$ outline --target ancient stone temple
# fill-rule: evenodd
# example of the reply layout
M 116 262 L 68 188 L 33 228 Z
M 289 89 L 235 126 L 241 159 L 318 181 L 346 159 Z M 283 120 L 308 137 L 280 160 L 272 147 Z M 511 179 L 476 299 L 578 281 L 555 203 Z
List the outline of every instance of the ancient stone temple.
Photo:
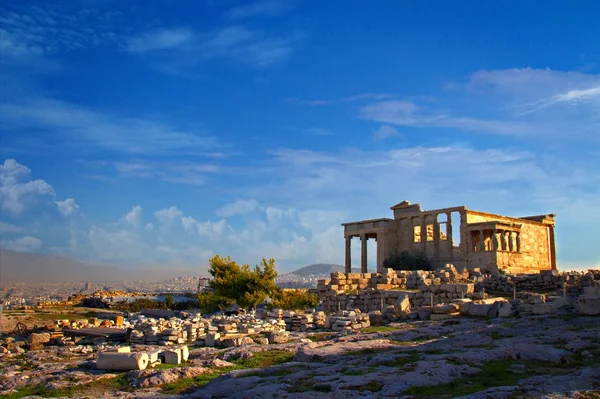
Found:
M 424 252 L 434 265 L 439 266 L 449 263 L 470 268 L 479 267 L 490 272 L 501 270 L 511 273 L 535 273 L 541 270 L 556 270 L 554 227 L 554 214 L 522 217 L 510 217 L 472 210 L 462 206 L 425 211 L 421 209 L 420 204 L 411 204 L 407 200 L 391 207 L 394 217 L 343 223 L 346 242 L 345 269 L 347 273 L 351 272 L 351 244 L 354 237 L 361 238 L 361 272 L 367 272 L 367 239 L 374 239 L 377 243 L 377 272 L 383 272 L 383 262 L 393 249 Z

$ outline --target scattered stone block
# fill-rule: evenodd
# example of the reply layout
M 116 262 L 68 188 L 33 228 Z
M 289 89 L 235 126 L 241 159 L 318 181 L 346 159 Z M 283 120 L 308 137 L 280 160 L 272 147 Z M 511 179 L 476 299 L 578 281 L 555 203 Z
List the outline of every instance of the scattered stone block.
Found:
M 205 342 L 205 346 L 209 347 L 213 347 L 218 345 L 220 342 L 220 337 L 221 337 L 220 333 L 210 333 L 206 335 Z
M 96 367 L 101 370 L 123 371 L 138 370 L 143 370 L 147 368 L 149 361 L 148 355 L 142 352 L 132 353 L 102 352 L 98 356 L 96 363 Z
M 182 360 L 181 352 L 178 348 L 174 350 L 167 350 L 163 352 L 165 365 L 166 364 L 180 364 Z

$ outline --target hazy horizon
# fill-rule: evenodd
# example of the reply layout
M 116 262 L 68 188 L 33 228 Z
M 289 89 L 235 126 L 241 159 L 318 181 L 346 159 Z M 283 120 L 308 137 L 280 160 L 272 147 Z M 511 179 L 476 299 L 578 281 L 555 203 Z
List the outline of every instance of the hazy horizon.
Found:
M 84 282 L 89 280 L 99 282 L 138 281 L 162 281 L 177 277 L 195 276 L 210 277 L 208 270 L 208 264 L 204 266 L 178 265 L 151 265 L 131 267 L 119 265 L 93 264 L 82 262 L 62 256 L 42 254 L 22 254 L 12 251 L 0 250 L 0 286 L 20 282 L 26 283 L 41 282 Z M 588 269 L 600 269 L 598 265 L 561 268 L 559 264 L 559 271 L 568 271 L 573 270 L 584 271 Z M 308 264 L 303 266 L 282 268 L 279 264 L 277 269 L 280 274 L 289 273 L 314 264 Z M 316 264 L 336 265 L 340 267 L 339 263 L 328 264 L 330 263 L 317 262 Z M 359 265 L 353 265 L 354 269 L 359 269 Z M 368 272 L 375 272 L 371 268 Z M 116 276 L 112 280 L 110 276 Z

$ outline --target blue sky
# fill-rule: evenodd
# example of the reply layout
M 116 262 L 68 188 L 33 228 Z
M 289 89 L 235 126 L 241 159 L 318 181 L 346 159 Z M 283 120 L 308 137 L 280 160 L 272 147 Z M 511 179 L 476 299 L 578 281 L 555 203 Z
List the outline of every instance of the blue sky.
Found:
M 37 2 L 8 0 L 0 8 L 1 247 L 18 251 L 60 254 L 86 261 L 124 265 L 204 265 L 215 252 L 255 265 L 263 257 L 275 257 L 283 271 L 315 262 L 343 263 L 343 221 L 392 216 L 388 207 L 405 199 L 429 209 L 460 205 L 479 210 L 515 216 L 556 213 L 559 268 L 588 267 L 600 265 L 600 48 L 600 5 L 596 2 L 461 2 L 460 6 L 441 1 L 403 2 L 371 2 L 263 1 L 123 2 L 104 0 Z

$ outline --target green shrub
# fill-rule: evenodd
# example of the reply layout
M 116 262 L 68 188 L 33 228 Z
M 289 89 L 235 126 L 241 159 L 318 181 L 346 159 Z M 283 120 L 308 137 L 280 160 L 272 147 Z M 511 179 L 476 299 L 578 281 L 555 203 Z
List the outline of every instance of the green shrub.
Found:
M 284 289 L 278 294 L 268 306 L 269 309 L 279 308 L 287 310 L 292 310 L 313 308 L 319 305 L 320 301 L 319 297 L 315 294 L 310 293 L 304 289 Z
M 399 251 L 395 248 L 388 257 L 384 260 L 383 264 L 384 268 L 391 268 L 395 270 L 433 270 L 433 266 L 431 262 L 427 257 L 423 251 L 409 251 L 405 250 Z

